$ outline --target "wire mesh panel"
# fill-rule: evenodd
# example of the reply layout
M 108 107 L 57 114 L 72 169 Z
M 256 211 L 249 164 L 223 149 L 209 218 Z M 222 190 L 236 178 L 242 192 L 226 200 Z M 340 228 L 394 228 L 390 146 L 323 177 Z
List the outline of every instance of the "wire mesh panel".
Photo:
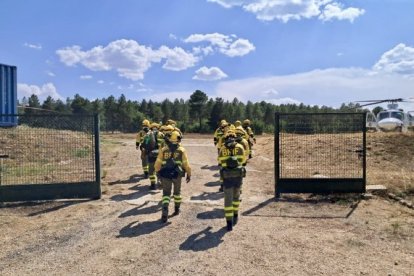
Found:
M 19 117 L 17 127 L 0 128 L 0 155 L 4 156 L 1 161 L 0 174 L 0 191 L 1 201 L 6 201 L 10 194 L 14 197 L 19 194 L 24 195 L 23 190 L 30 194 L 36 194 L 33 199 L 85 197 L 100 197 L 100 188 L 96 187 L 99 183 L 99 146 L 99 131 L 97 131 L 97 117 L 91 116 L 53 115 L 0 115 L 0 117 L 13 116 Z
M 288 193 L 310 192 L 314 193 L 321 192 L 363 192 L 365 188 L 365 118 L 365 113 L 305 113 L 306 114 L 276 114 L 275 145 L 275 158 L 276 196 L 283 192 Z

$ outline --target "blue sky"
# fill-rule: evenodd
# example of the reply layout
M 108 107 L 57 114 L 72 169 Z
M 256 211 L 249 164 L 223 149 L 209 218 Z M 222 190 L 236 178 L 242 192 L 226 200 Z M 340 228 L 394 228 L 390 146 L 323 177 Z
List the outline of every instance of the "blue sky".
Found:
M 414 1 L 408 0 L 164 0 L 87 0 L 36 0 L 0 0 L 0 63 L 18 66 L 18 98 L 36 93 L 43 100 L 49 95 L 63 99 L 79 94 L 90 99 L 122 95 L 134 100 L 151 99 L 160 101 L 166 98 L 188 98 L 197 88 L 212 97 L 221 97 L 231 100 L 236 97 L 243 101 L 265 101 L 275 103 L 297 103 L 338 106 L 342 103 L 359 100 L 414 97 Z M 406 108 L 414 109 L 413 105 Z

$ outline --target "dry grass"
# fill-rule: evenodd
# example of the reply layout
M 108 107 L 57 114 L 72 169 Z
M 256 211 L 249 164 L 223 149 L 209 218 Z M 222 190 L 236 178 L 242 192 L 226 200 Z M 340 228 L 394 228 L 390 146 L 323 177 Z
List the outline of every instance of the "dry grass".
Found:
M 389 191 L 406 198 L 414 200 L 414 133 L 367 133 L 367 185 L 383 185 L 387 187 Z M 335 139 L 330 141 L 341 141 L 341 145 L 329 144 L 329 139 L 324 139 L 319 135 L 289 135 L 283 138 L 286 140 L 285 148 L 285 152 L 282 157 L 286 167 L 286 173 L 297 173 L 297 170 L 301 170 L 301 174 L 310 177 L 316 174 L 332 176 L 332 172 L 340 172 L 338 164 L 344 164 L 351 166 L 361 161 L 355 153 L 355 149 L 360 142 L 359 136 L 353 138 L 352 135 L 346 135 L 339 140 Z M 273 167 L 273 155 L 274 141 L 272 135 L 258 140 L 256 148 L 262 154 L 258 158 L 267 159 L 262 162 L 261 166 L 270 171 Z M 324 157 L 320 163 L 316 163 L 314 156 L 315 151 L 320 156 Z M 333 153 L 334 158 L 328 156 Z M 339 175 L 333 175 L 335 178 Z
M 0 153 L 9 155 L 9 158 L 3 160 L 2 175 L 2 184 L 25 184 L 48 183 L 63 183 L 85 181 L 94 181 L 94 165 L 93 156 L 94 152 L 92 136 L 87 133 L 76 131 L 48 129 L 44 128 L 35 128 L 24 126 L 19 126 L 15 128 L 0 128 Z

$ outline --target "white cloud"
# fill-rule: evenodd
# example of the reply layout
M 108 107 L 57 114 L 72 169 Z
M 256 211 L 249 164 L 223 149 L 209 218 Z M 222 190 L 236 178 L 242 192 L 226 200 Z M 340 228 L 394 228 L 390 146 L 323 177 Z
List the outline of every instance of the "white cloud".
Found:
M 414 48 L 406 45 L 402 43 L 400 43 L 392 49 L 388 51 L 383 54 L 378 62 L 373 66 L 373 70 L 377 72 L 381 72 L 396 73 L 406 75 L 414 76 Z
M 46 74 L 51 77 L 55 77 L 56 76 L 53 72 L 49 71 L 46 71 Z
M 181 48 L 177 47 L 171 49 L 163 45 L 158 49 L 154 49 L 140 44 L 133 40 L 122 39 L 111 42 L 106 46 L 97 46 L 89 50 L 84 51 L 77 45 L 60 49 L 56 51 L 60 61 L 69 66 L 73 66 L 80 64 L 93 71 L 105 71 L 114 70 L 118 72 L 119 76 L 133 80 L 140 80 L 144 78 L 144 73 L 150 68 L 153 63 L 158 63 L 165 61 L 163 68 L 169 70 L 177 71 L 184 70 L 195 65 L 199 59 L 191 53 L 187 52 Z
M 93 78 L 93 76 L 89 75 L 81 75 L 80 78 L 82 80 L 88 80 Z
M 261 77 L 227 81 L 222 81 L 217 84 L 214 95 L 231 101 L 235 97 L 242 101 L 265 101 L 275 103 L 289 103 L 302 102 L 309 105 L 323 105 L 339 107 L 342 103 L 346 103 L 370 99 L 407 98 L 414 97 L 413 89 L 414 85 L 414 48 L 400 44 L 383 54 L 378 61 L 371 69 L 357 68 L 331 68 L 288 75 Z M 414 103 L 409 106 L 402 104 L 400 106 L 414 110 Z
M 246 11 L 256 15 L 257 19 L 267 21 L 279 20 L 285 23 L 291 20 L 299 20 L 304 19 L 317 18 L 324 21 L 328 21 L 333 19 L 342 20 L 348 20 L 352 22 L 358 17 L 364 14 L 365 10 L 353 7 L 345 8 L 338 0 L 206 0 L 209 2 L 214 2 L 226 8 L 240 7 Z
M 103 84 L 106 83 L 102 80 L 98 80 L 97 83 L 99 84 Z
M 352 7 L 350 8 L 346 8 L 344 9 L 342 4 L 334 2 L 325 6 L 322 12 L 319 17 L 321 20 L 325 21 L 329 21 L 333 19 L 344 20 L 348 20 L 352 22 L 358 17 L 364 14 L 365 10 Z
M 230 36 L 218 33 L 212 33 L 208 34 L 193 34 L 186 38 L 183 42 L 190 43 L 199 43 L 206 42 L 210 44 L 205 48 L 194 48 L 195 53 L 201 53 L 208 54 L 216 50 L 230 57 L 239 56 L 243 56 L 255 50 L 255 46 L 247 39 L 238 39 L 236 35 L 232 35 Z
M 162 46 L 159 51 L 160 51 L 161 55 L 165 57 L 166 61 L 162 67 L 165 69 L 175 71 L 179 71 L 184 70 L 195 65 L 198 60 L 198 58 L 192 54 L 190 53 L 184 52 L 186 51 L 181 48 L 176 47 L 172 49 L 171 49 L 165 46 Z
M 37 50 L 41 50 L 42 48 L 43 47 L 39 44 L 35 44 L 27 43 L 27 42 L 23 44 L 24 46 L 29 48 Z
M 63 97 L 57 92 L 57 90 L 53 83 L 47 83 L 41 86 L 25 84 L 26 83 L 18 83 L 17 86 L 18 99 L 25 97 L 27 98 L 34 94 L 38 96 L 38 97 L 41 102 L 45 100 L 48 96 L 51 96 L 54 100 L 61 99 L 62 101 Z
M 326 105 L 339 107 L 341 103 L 344 103 L 373 98 L 384 99 L 392 97 L 398 97 L 407 98 L 413 96 L 414 79 L 405 77 L 397 74 L 377 73 L 375 74 L 370 70 L 358 68 L 330 68 L 332 69 L 319 70 L 289 75 L 246 79 L 220 82 L 217 86 L 215 92 L 216 96 L 230 100 L 236 97 L 240 100 L 245 101 L 250 100 L 254 102 L 263 100 L 277 102 L 275 101 L 289 98 L 296 101 L 311 105 Z M 272 89 L 278 90 L 277 98 L 273 97 L 269 100 L 269 95 L 265 92 Z
M 202 67 L 195 72 L 196 74 L 193 78 L 194 80 L 211 81 L 219 80 L 224 78 L 228 77 L 220 68 L 216 67 L 207 68 L 206 66 Z

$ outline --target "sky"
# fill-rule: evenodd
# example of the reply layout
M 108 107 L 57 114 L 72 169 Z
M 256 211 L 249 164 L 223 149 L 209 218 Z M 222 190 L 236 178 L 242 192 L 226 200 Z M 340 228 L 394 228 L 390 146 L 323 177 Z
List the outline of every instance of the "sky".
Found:
M 0 0 L 0 63 L 17 66 L 18 99 L 35 94 L 42 100 L 49 96 L 64 100 L 77 94 L 92 100 L 124 94 L 128 99 L 161 101 L 165 99 L 188 98 L 196 90 L 201 90 L 211 98 L 220 97 L 231 101 L 235 97 L 244 102 L 264 101 L 276 104 L 297 103 L 338 107 L 342 104 L 362 100 L 414 97 L 414 1 L 409 0 L 146 0 Z M 414 103 L 401 106 L 414 110 Z

